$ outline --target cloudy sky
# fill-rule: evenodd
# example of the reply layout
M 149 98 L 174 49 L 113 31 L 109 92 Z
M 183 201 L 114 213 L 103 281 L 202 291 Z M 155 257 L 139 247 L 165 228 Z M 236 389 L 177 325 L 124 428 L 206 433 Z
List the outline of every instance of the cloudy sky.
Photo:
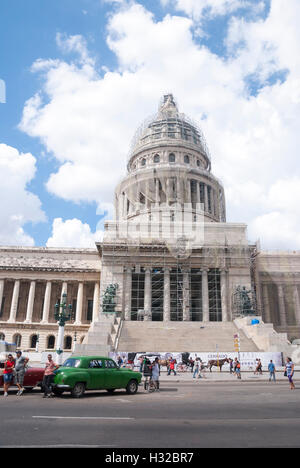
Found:
M 180 110 L 198 122 L 205 136 L 212 157 L 212 171 L 224 183 L 227 205 L 227 222 L 247 222 L 249 241 L 259 240 L 264 249 L 300 249 L 300 27 L 300 0 L 48 0 L 15 0 L 0 2 L 0 159 L 1 179 L 0 245 L 93 247 L 95 241 L 101 239 L 104 218 L 111 218 L 114 187 L 126 173 L 126 164 L 130 143 L 136 129 L 146 117 L 155 113 L 162 95 L 170 91 L 174 94 Z

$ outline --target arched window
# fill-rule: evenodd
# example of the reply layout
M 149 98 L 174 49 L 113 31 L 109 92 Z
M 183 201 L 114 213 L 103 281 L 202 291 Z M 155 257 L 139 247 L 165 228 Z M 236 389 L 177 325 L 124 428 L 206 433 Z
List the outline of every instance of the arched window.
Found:
M 174 153 L 170 153 L 169 156 L 169 161 L 170 163 L 174 163 L 176 159 L 175 154 Z
M 197 159 L 197 167 L 200 167 L 201 165 L 200 161 L 201 160 Z
M 142 158 L 141 162 L 141 166 L 145 166 L 146 164 L 146 159 L 144 158 Z
M 185 155 L 184 158 L 184 163 L 189 164 L 190 163 L 190 159 L 188 155 Z
M 20 348 L 21 346 L 21 344 L 22 338 L 20 334 L 15 334 L 13 337 L 13 343 L 15 343 L 17 348 Z
M 38 336 L 36 335 L 32 335 L 30 338 L 30 348 L 34 349 L 34 347 L 35 349 L 37 344 L 38 338 Z
M 72 347 L 72 337 L 70 336 L 66 336 L 64 342 L 64 349 L 70 350 Z
M 153 159 L 154 163 L 159 163 L 160 161 L 160 156 L 157 154 L 155 154 Z
M 4 341 L 5 339 L 5 334 L 1 332 L 0 335 L 0 340 Z
M 47 349 L 54 349 L 55 345 L 55 336 L 52 335 L 48 337 L 47 344 Z

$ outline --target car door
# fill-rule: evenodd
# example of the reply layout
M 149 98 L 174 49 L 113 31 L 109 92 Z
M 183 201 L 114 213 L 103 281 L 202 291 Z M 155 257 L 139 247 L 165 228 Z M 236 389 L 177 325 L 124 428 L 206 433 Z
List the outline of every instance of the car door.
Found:
M 102 389 L 106 388 L 107 374 L 107 369 L 106 369 L 104 361 L 101 359 L 92 359 L 89 363 L 88 370 L 89 376 L 89 380 L 88 389 Z
M 105 388 L 123 388 L 124 386 L 124 371 L 121 370 L 112 359 L 107 359 L 106 361 L 105 359 L 105 364 L 107 371 L 107 379 L 106 383 L 107 387 Z

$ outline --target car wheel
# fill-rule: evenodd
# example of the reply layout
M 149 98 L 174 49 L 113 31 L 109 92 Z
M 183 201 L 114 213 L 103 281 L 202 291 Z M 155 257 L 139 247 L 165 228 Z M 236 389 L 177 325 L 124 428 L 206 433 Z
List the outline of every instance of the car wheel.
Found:
M 138 384 L 136 380 L 130 380 L 128 384 L 127 383 L 126 391 L 127 393 L 132 395 L 136 393 L 138 389 Z
M 85 392 L 85 384 L 81 382 L 79 382 L 75 384 L 71 391 L 71 393 L 72 397 L 77 398 L 79 398 L 83 396 Z

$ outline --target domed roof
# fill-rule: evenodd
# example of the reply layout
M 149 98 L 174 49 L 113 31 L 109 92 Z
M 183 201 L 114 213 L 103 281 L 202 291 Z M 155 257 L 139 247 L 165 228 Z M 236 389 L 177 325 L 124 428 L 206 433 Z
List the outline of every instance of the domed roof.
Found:
M 165 145 L 169 140 L 169 143 L 191 148 L 198 151 L 210 162 L 209 152 L 202 132 L 196 124 L 184 114 L 179 113 L 176 103 L 172 94 L 164 95 L 157 114 L 153 117 L 149 118 L 140 126 L 135 135 L 132 142 L 129 159 L 144 149 L 150 148 L 159 144 Z

